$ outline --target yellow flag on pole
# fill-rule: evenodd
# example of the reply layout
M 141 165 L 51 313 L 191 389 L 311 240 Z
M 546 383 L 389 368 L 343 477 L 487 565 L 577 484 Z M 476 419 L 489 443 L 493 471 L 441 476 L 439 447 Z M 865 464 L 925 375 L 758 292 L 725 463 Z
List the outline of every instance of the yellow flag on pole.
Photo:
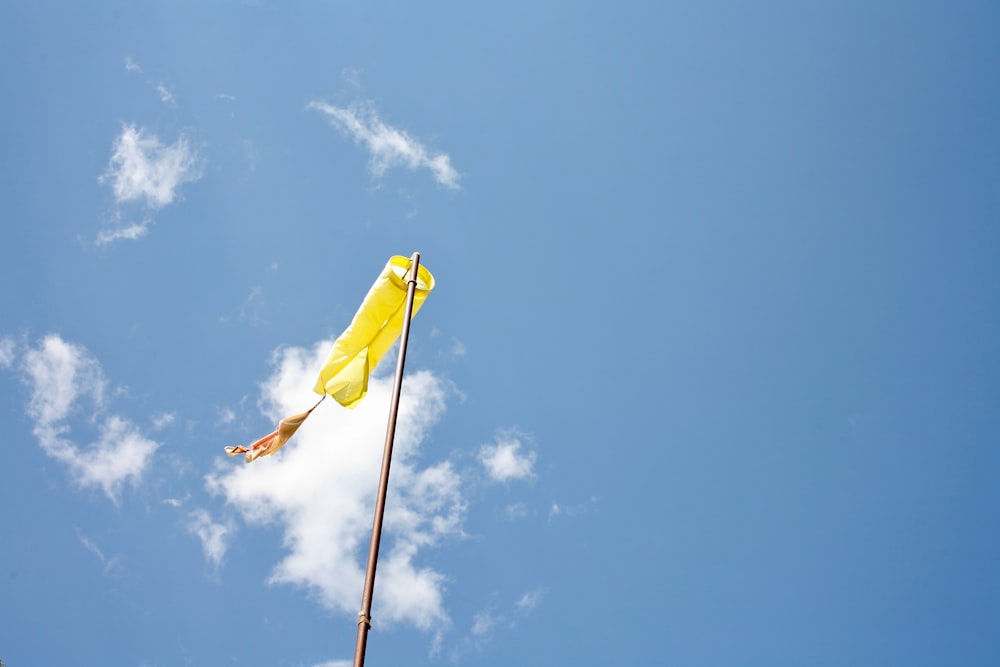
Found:
M 349 326 L 334 343 L 314 388 L 315 393 L 331 396 L 345 407 L 352 408 L 366 395 L 369 374 L 400 336 L 402 331 L 411 265 L 411 259 L 403 256 L 393 256 L 370 289 Z M 262 456 L 271 455 L 280 449 L 297 430 L 320 402 L 316 403 L 310 410 L 282 419 L 273 432 L 247 446 L 229 446 L 224 449 L 229 456 L 245 454 L 248 463 Z M 418 269 L 411 317 L 415 315 L 434 286 L 434 277 L 423 265 Z
M 369 374 L 399 337 L 402 331 L 411 259 L 403 256 L 393 256 L 373 284 L 349 326 L 334 343 L 314 388 L 315 393 L 330 395 L 343 406 L 352 408 L 366 395 Z M 415 315 L 434 286 L 434 277 L 424 266 L 420 264 L 417 276 L 412 314 Z

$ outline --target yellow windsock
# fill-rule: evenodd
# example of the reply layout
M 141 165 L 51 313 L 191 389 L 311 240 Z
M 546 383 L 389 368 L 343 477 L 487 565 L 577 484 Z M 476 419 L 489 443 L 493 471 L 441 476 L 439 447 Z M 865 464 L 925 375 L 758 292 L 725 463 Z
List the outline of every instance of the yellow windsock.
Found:
M 337 338 L 320 372 L 314 391 L 325 396 L 330 395 L 343 406 L 352 408 L 366 395 L 369 374 L 401 335 L 411 269 L 411 259 L 403 256 L 393 256 L 375 281 L 347 329 Z M 310 410 L 282 419 L 274 431 L 247 446 L 229 446 L 224 449 L 229 456 L 245 454 L 248 463 L 260 457 L 273 454 L 282 447 L 323 399 Z M 422 264 L 417 273 L 412 314 L 415 315 L 434 286 L 434 277 Z
M 393 256 L 370 289 L 348 328 L 337 338 L 322 368 L 314 388 L 315 393 L 330 395 L 343 406 L 352 408 L 366 395 L 369 374 L 402 333 L 408 284 L 410 278 L 411 259 L 403 256 Z M 415 315 L 434 286 L 434 277 L 424 266 L 420 265 L 417 274 L 412 315 Z

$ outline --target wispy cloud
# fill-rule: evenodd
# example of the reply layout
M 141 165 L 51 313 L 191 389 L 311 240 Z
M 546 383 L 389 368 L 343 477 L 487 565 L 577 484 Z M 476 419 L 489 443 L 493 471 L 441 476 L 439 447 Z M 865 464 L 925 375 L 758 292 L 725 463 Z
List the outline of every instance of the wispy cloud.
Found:
M 217 567 L 221 564 L 229 543 L 233 527 L 230 523 L 215 523 L 206 510 L 199 508 L 190 513 L 187 528 L 188 532 L 198 537 L 201 542 L 205 557 L 213 566 Z
M 0 339 L 0 368 L 10 368 L 13 364 L 16 357 L 16 343 L 12 338 L 4 337 Z
M 149 227 L 152 223 L 152 218 L 146 218 L 139 222 L 129 223 L 123 226 L 114 228 L 109 230 L 101 230 L 98 234 L 95 242 L 99 245 L 105 245 L 118 240 L 136 240 L 146 235 Z M 120 216 L 116 215 L 115 218 L 120 220 Z
M 541 604 L 543 596 L 542 590 L 538 589 L 537 590 L 526 592 L 516 603 L 516 607 L 526 611 L 533 610 Z
M 99 178 L 99 182 L 110 186 L 115 199 L 115 209 L 112 216 L 112 229 L 102 231 L 97 238 L 97 244 L 106 244 L 120 239 L 135 240 L 145 235 L 153 221 L 152 214 L 177 200 L 180 186 L 184 183 L 198 180 L 202 174 L 202 160 L 183 135 L 172 144 L 165 144 L 156 136 L 134 125 L 124 125 L 121 134 L 114 140 L 108 168 Z M 125 217 L 137 217 L 139 221 L 122 222 Z
M 151 422 L 155 430 L 160 430 L 174 423 L 176 419 L 176 415 L 173 413 L 160 413 L 152 417 Z
M 482 446 L 479 451 L 479 459 L 491 479 L 501 482 L 534 477 L 533 467 L 537 457 L 534 451 L 521 452 L 522 444 L 519 437 L 514 433 L 509 432 L 498 435 L 496 444 Z
M 236 419 L 236 415 L 235 411 L 227 407 L 221 407 L 217 409 L 217 419 L 218 423 L 224 425 L 233 423 Z
M 453 337 L 451 347 L 447 353 L 448 356 L 454 359 L 460 358 L 466 356 L 467 350 L 465 343 L 457 338 Z
M 175 99 L 173 93 L 168 89 L 164 83 L 161 82 L 156 85 L 156 90 L 160 97 L 161 101 L 172 106 L 175 106 Z
M 104 574 L 109 574 L 115 571 L 118 567 L 122 560 L 120 556 L 115 556 L 111 558 L 107 558 L 95 542 L 90 539 L 77 530 L 77 536 L 82 546 L 88 551 L 97 557 L 101 563 Z
M 472 626 L 469 632 L 475 637 L 481 637 L 488 636 L 492 631 L 497 621 L 491 610 L 487 609 L 479 612 L 474 616 Z
M 459 173 L 453 168 L 449 155 L 440 152 L 434 153 L 404 131 L 395 128 L 381 121 L 370 104 L 347 107 L 337 107 L 322 101 L 312 101 L 307 108 L 319 111 L 337 128 L 367 149 L 370 155 L 370 168 L 375 177 L 381 177 L 390 168 L 403 167 L 414 171 L 423 168 L 428 169 L 439 184 L 452 189 L 458 189 Z
M 593 506 L 597 504 L 599 500 L 597 497 L 591 497 L 585 502 L 567 506 L 559 504 L 558 502 L 553 501 L 549 512 L 549 520 L 562 516 L 575 517 L 584 514 Z
M 527 515 L 527 506 L 522 502 L 517 502 L 509 505 L 505 508 L 505 513 L 508 519 L 513 520 L 523 518 Z
M 241 320 L 246 322 L 252 326 L 256 326 L 261 324 L 265 305 L 263 287 L 258 285 L 252 288 L 239 308 L 239 316 Z
M 542 589 L 524 593 L 511 607 L 498 606 L 495 599 L 485 608 L 473 614 L 467 634 L 456 641 L 448 648 L 442 651 L 447 655 L 449 662 L 456 664 L 465 662 L 464 657 L 469 654 L 482 654 L 496 638 L 516 627 L 521 620 L 533 611 L 542 601 Z
M 35 421 L 33 431 L 45 454 L 67 466 L 79 486 L 100 488 L 111 501 L 117 504 L 124 484 L 137 485 L 150 464 L 153 454 L 159 445 L 143 435 L 139 429 L 125 418 L 112 414 L 104 417 L 106 382 L 99 364 L 82 346 L 72 344 L 54 334 L 45 337 L 36 347 L 28 349 L 21 362 L 20 369 L 32 392 L 26 413 Z M 70 418 L 87 402 L 93 410 L 86 421 L 98 424 L 97 440 L 86 446 L 80 446 L 70 440 Z
M 355 88 L 361 88 L 361 77 L 363 73 L 362 69 L 351 67 L 344 67 L 341 72 L 341 78 L 350 85 Z
M 139 77 L 148 85 L 154 89 L 162 102 L 176 108 L 176 101 L 173 93 L 163 81 L 157 81 L 154 85 L 152 78 L 145 76 Z M 145 70 L 132 58 L 126 55 L 124 62 L 126 71 L 131 74 L 143 75 Z
M 222 496 L 251 524 L 277 523 L 281 528 L 287 552 L 271 573 L 270 582 L 302 586 L 315 594 L 325 607 L 354 616 L 363 575 L 384 438 L 385 410 L 391 391 L 391 377 L 371 377 L 368 396 L 355 410 L 347 411 L 332 403 L 320 407 L 282 452 L 249 465 L 235 465 L 228 459 L 206 479 L 208 488 Z M 448 461 L 421 467 L 416 460 L 421 443 L 446 409 L 446 383 L 429 371 L 417 371 L 407 376 L 400 408 L 393 462 L 392 485 L 387 505 L 374 608 L 378 623 L 400 622 L 425 630 L 449 621 L 443 600 L 446 575 L 421 563 L 425 551 L 447 539 L 461 536 L 466 507 L 460 476 Z M 331 343 L 323 342 L 310 349 L 284 348 L 276 355 L 274 373 L 264 382 L 261 402 L 271 423 L 315 402 L 310 390 Z

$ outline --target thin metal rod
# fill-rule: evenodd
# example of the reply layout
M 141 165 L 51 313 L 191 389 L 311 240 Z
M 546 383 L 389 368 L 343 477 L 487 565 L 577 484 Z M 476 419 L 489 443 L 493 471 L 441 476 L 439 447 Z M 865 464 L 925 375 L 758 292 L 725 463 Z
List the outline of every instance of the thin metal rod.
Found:
M 358 628 L 354 660 L 354 667 L 363 667 L 366 649 L 367 637 L 371 624 L 371 610 L 377 561 L 378 557 L 391 460 L 408 339 L 419 266 L 420 255 L 416 251 L 411 258 L 403 325 L 400 340 L 399 352 L 386 434 L 385 445 L 375 511 L 363 595 L 362 608 L 359 613 Z

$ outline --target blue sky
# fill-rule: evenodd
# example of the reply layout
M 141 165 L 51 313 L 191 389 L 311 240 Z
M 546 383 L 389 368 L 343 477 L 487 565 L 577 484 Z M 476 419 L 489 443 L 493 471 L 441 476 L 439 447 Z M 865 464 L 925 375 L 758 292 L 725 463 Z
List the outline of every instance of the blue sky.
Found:
M 993 665 L 1000 661 L 1000 516 L 1000 228 L 1000 52 L 996 3 L 324 3 L 239 3 L 4 3 L 0 10 L 0 245 L 6 252 L 0 271 L 0 411 L 7 436 L 1 450 L 0 655 L 10 667 L 74 664 L 137 667 L 226 664 L 343 667 L 351 657 L 389 396 L 391 356 L 355 412 L 325 402 L 281 453 L 248 465 L 222 448 L 260 438 L 282 417 L 309 407 L 318 367 L 390 255 L 419 252 L 438 284 L 414 322 L 367 664 Z

